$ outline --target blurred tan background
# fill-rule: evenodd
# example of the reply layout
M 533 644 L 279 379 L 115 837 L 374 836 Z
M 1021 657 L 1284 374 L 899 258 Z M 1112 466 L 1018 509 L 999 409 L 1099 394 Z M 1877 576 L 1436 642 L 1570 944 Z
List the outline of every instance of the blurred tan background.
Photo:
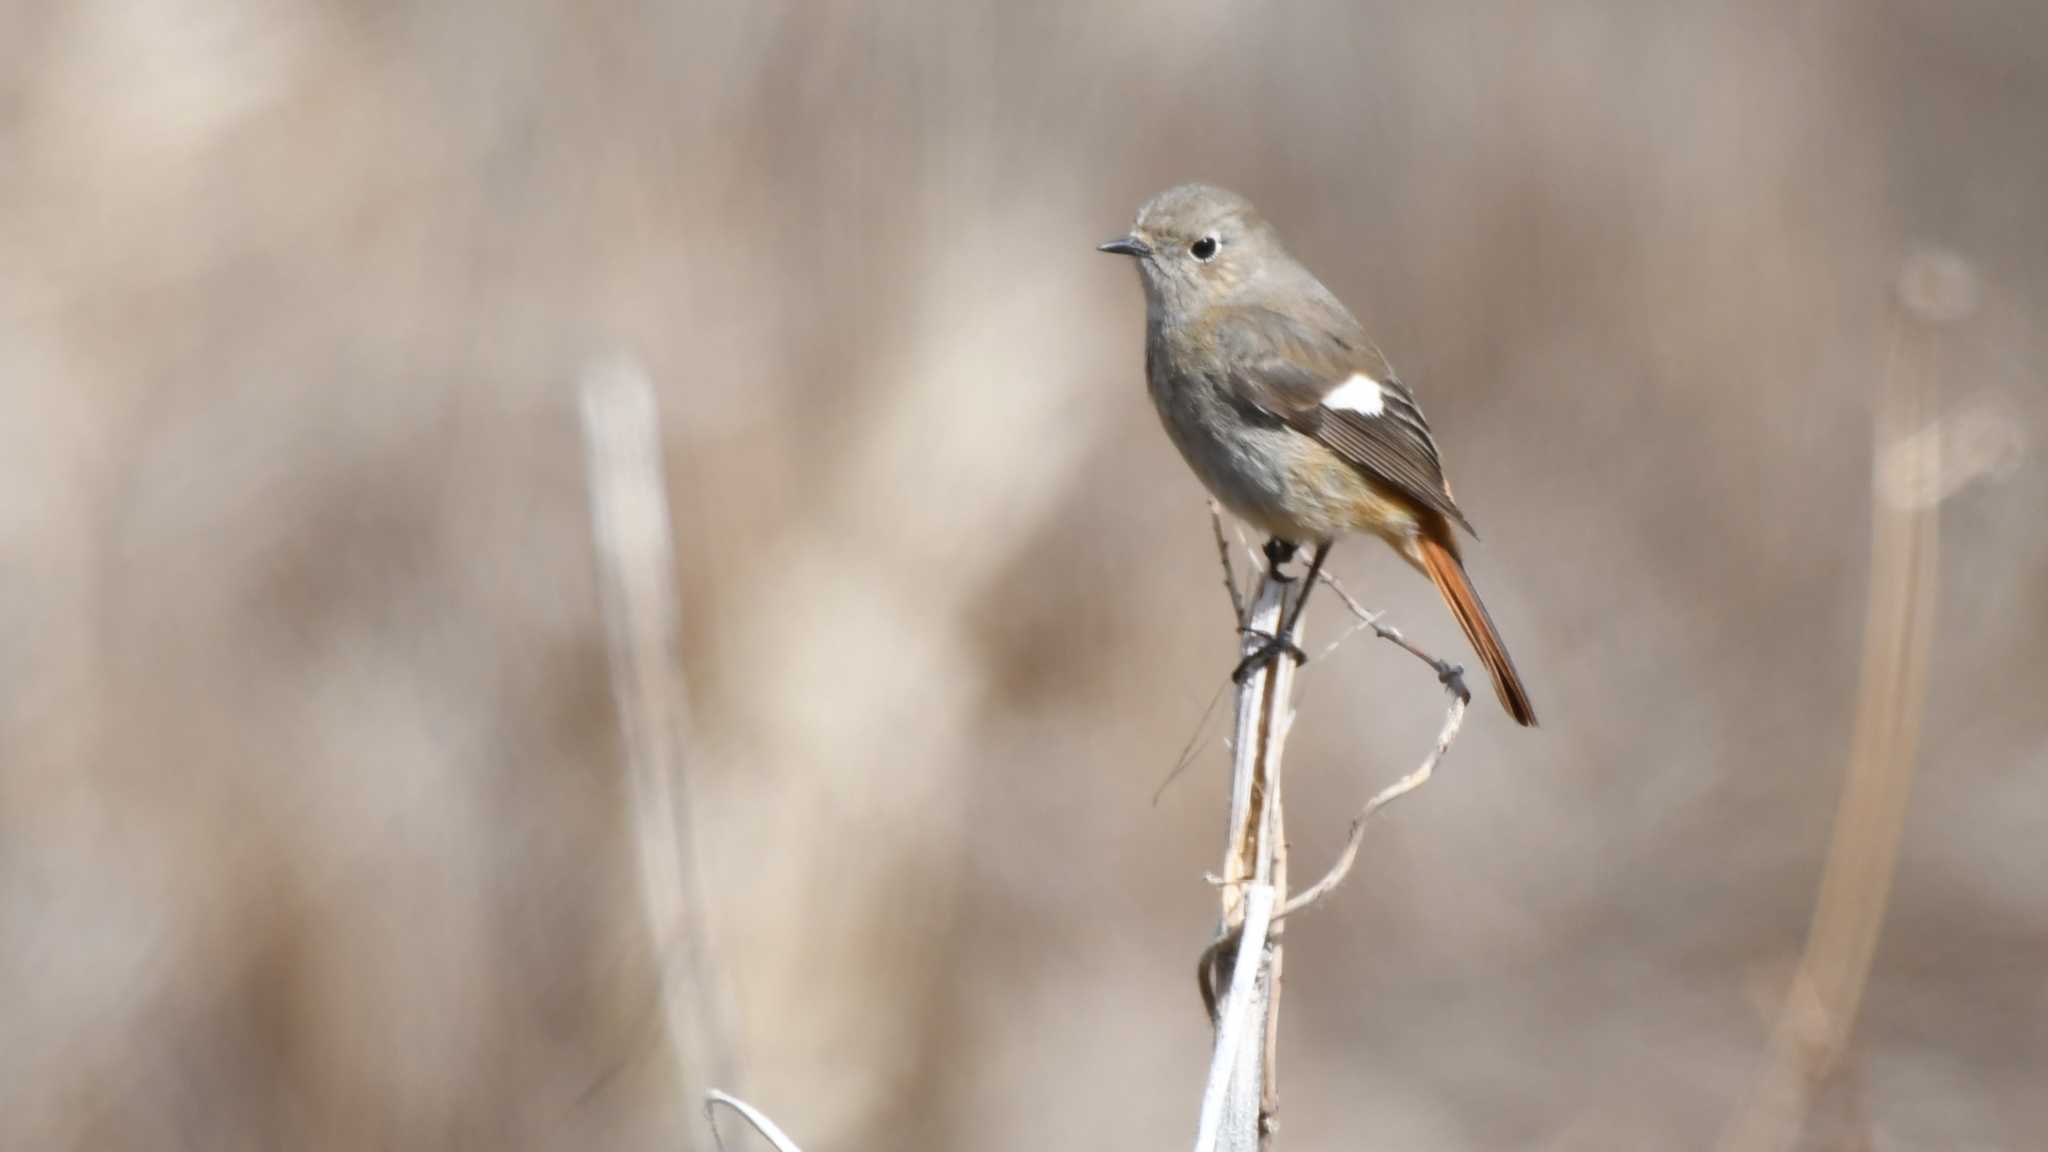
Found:
M 1423 398 L 1481 540 L 1473 567 L 1536 695 L 1545 728 L 1515 731 L 1484 692 L 1443 773 L 1374 828 L 1349 886 L 1289 927 L 1281 1148 L 1712 1148 L 1752 1094 L 1811 914 L 1849 756 L 1871 570 L 1873 427 L 1907 263 L 1932 248 L 1951 271 L 1931 354 L 1941 454 L 1938 592 L 1916 778 L 1862 1013 L 1799 1138 L 1815 1149 L 2024 1149 L 2048 1146 L 2048 469 L 2048 314 L 2048 8 L 2036 3 L 1099 5 L 82 0 L 0 4 L 0 1148 L 686 1148 L 709 1143 L 664 1044 L 600 618 L 575 397 L 587 366 L 625 355 L 645 366 L 663 403 L 704 916 L 730 991 L 735 1086 L 816 1150 L 1175 1146 L 1189 1137 L 1210 1039 L 1191 974 L 1212 929 L 1225 771 L 1220 733 L 1156 807 L 1150 798 L 1234 657 L 1202 496 L 1159 430 L 1141 385 L 1141 298 L 1128 265 L 1092 252 L 1158 187 L 1202 177 L 1250 194 L 1370 328 Z M 1289 771 L 1296 868 L 1328 859 L 1360 799 L 1419 759 L 1441 716 L 1437 685 L 1392 648 L 1359 640 L 1307 671 Z M 1470 663 L 1435 595 L 1378 547 L 1350 546 L 1334 568 L 1423 644 Z

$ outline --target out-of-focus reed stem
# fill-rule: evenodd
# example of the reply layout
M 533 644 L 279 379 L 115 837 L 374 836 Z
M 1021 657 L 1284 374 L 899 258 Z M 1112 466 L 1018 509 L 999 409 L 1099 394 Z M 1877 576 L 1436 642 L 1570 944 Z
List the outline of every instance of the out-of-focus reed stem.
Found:
M 703 1099 L 709 1085 L 727 1082 L 733 1074 L 721 987 L 712 952 L 695 858 L 686 779 L 687 722 L 684 685 L 676 657 L 678 621 L 673 549 L 661 454 L 660 419 L 653 389 L 643 370 L 627 361 L 594 365 L 583 377 L 580 395 L 591 513 L 610 670 L 630 782 L 631 823 L 637 849 L 644 916 L 657 960 L 664 1020 L 686 1099 Z
M 1861 679 L 1850 747 L 1833 833 L 1804 951 L 1773 1030 L 1766 1065 L 1748 1099 L 1723 1132 L 1719 1147 L 1726 1152 L 1773 1152 L 1798 1146 L 1815 1097 L 1848 1046 L 1881 933 L 1915 768 L 1933 629 L 1938 571 L 1939 437 L 1923 433 L 1937 412 L 1936 335 L 1938 326 L 1969 311 L 1969 271 L 1953 258 L 1923 253 L 1902 274 L 1875 420 L 1871 560 Z

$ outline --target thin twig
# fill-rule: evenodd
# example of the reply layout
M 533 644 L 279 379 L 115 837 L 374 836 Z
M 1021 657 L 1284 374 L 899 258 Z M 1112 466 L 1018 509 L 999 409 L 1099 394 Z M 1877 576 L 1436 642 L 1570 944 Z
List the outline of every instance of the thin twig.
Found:
M 1319 574 L 1320 581 L 1331 589 L 1339 598 L 1358 621 L 1367 626 L 1377 623 L 1383 613 L 1365 608 L 1348 590 L 1334 573 L 1326 567 Z
M 1233 619 L 1241 629 L 1246 621 L 1246 606 L 1236 578 L 1234 567 L 1230 559 L 1228 546 L 1224 536 L 1221 507 L 1212 499 L 1209 503 L 1212 532 L 1223 571 L 1224 582 L 1233 610 Z
M 722 1152 L 725 1146 L 716 1121 L 716 1106 L 723 1105 L 737 1113 L 779 1152 L 802 1152 L 787 1134 L 767 1116 L 745 1101 L 713 1088 L 707 1092 L 704 1106 L 705 1116 L 717 1146 Z
M 1344 847 L 1337 860 L 1320 880 L 1286 902 L 1278 916 L 1283 917 L 1307 908 L 1338 886 L 1346 878 L 1356 859 L 1367 820 L 1378 810 L 1427 783 L 1459 732 L 1468 704 L 1468 698 L 1454 695 L 1447 710 L 1445 720 L 1435 745 L 1417 769 L 1386 787 L 1369 799 L 1351 824 Z
M 1194 760 L 1201 739 L 1225 691 L 1232 684 L 1226 676 L 1218 684 L 1204 710 L 1195 730 L 1191 733 L 1173 767 L 1156 788 L 1151 798 L 1152 805 L 1156 806 L 1164 793 Z
M 1211 500 L 1209 504 L 1212 534 L 1216 546 L 1224 583 L 1233 611 L 1233 621 L 1240 634 L 1248 625 L 1247 606 L 1239 586 L 1224 532 L 1222 511 L 1217 501 Z M 1192 763 L 1204 732 L 1224 692 L 1232 683 L 1226 676 L 1218 685 L 1204 709 L 1200 720 L 1184 745 L 1173 766 L 1157 786 L 1151 798 L 1152 805 L 1156 806 L 1163 794 Z M 1241 543 L 1243 538 L 1240 528 L 1239 533 Z
M 1340 649 L 1354 636 L 1370 627 L 1369 622 L 1359 622 L 1353 621 L 1344 631 L 1317 651 L 1311 659 L 1311 663 L 1319 662 L 1333 655 Z
M 1381 623 L 1385 613 L 1368 610 L 1352 596 L 1335 575 L 1326 569 L 1320 573 L 1320 578 L 1340 599 L 1358 622 L 1354 629 L 1370 628 L 1378 638 L 1394 644 L 1430 666 L 1441 674 L 1451 666 L 1408 640 L 1398 628 Z
M 1245 532 L 1242 524 L 1235 524 L 1234 533 L 1240 546 L 1246 552 L 1252 571 L 1256 573 L 1264 571 L 1264 558 L 1262 552 L 1251 543 Z
M 1459 733 L 1470 698 L 1453 694 L 1437 743 L 1418 768 L 1376 793 L 1353 819 L 1343 851 L 1327 873 L 1308 889 L 1288 900 L 1274 915 L 1275 924 L 1321 899 L 1344 880 L 1356 859 L 1366 821 L 1380 809 L 1427 783 Z M 1219 936 L 1205 950 L 1198 961 L 1197 978 L 1205 1009 L 1213 1019 L 1216 1013 L 1214 978 L 1220 957 L 1237 945 L 1240 933 L 1234 929 Z M 1205 878 L 1217 887 L 1231 883 L 1211 874 Z

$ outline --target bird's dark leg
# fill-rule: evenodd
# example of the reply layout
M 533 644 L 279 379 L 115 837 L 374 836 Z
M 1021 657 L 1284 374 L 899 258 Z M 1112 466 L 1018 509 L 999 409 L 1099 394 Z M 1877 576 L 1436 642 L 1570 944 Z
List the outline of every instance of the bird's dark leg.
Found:
M 1332 542 L 1322 542 L 1317 545 L 1308 568 L 1301 588 L 1281 630 L 1282 635 L 1291 635 L 1298 624 L 1322 568 L 1333 546 Z
M 1274 636 L 1248 629 L 1249 634 L 1263 638 L 1264 642 L 1240 661 L 1232 673 L 1233 682 L 1241 683 L 1254 672 L 1268 665 L 1284 652 L 1299 664 L 1306 663 L 1306 655 L 1290 638 L 1300 618 L 1304 604 L 1331 546 L 1328 542 L 1318 545 L 1306 574 L 1306 581 L 1298 592 L 1294 605 L 1284 616 L 1282 625 Z M 1291 542 L 1273 536 L 1266 544 L 1264 550 L 1268 565 L 1268 578 L 1285 583 L 1293 581 L 1281 572 L 1281 566 L 1293 558 L 1299 548 Z
M 1298 549 L 1296 544 L 1276 536 L 1269 538 L 1263 548 L 1267 563 L 1267 575 L 1278 582 L 1286 583 L 1291 579 L 1281 572 L 1281 567 L 1293 559 Z

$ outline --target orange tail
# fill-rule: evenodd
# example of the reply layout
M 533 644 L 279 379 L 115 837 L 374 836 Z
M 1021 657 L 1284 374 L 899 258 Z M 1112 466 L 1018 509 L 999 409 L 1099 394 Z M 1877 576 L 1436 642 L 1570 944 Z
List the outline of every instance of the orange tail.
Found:
M 1504 708 L 1520 726 L 1536 726 L 1534 708 L 1499 634 L 1452 547 L 1426 532 L 1414 539 L 1421 564 L 1436 586 L 1479 657 L 1490 672 Z

